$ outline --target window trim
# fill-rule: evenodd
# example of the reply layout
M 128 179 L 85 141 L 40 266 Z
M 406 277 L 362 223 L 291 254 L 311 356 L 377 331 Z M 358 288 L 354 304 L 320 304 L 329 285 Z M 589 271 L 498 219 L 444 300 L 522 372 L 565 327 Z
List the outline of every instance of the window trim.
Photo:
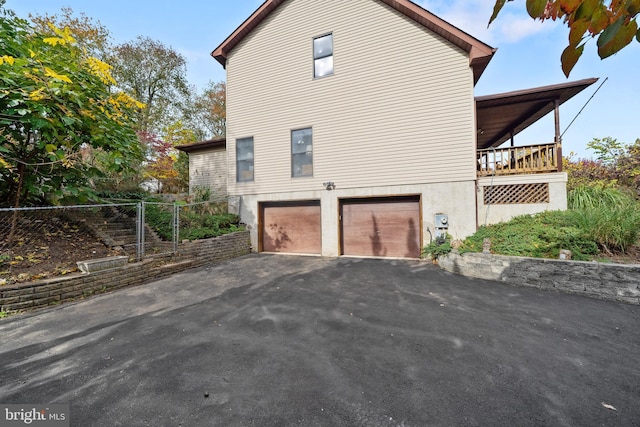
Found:
M 310 126 L 291 129 L 290 132 L 290 144 L 291 178 L 297 179 L 298 178 L 311 178 L 314 176 L 313 163 L 313 128 L 314 127 Z M 294 145 L 294 132 L 300 131 L 304 131 L 308 129 L 311 133 L 311 174 L 305 175 L 296 175 L 294 167 L 294 156 L 302 154 L 303 153 L 294 153 L 293 149 Z
M 235 157 L 236 165 L 236 183 L 240 183 L 255 182 L 255 145 L 254 136 L 249 136 L 251 137 L 236 138 L 235 143 L 235 151 L 236 159 Z M 238 156 L 239 152 L 239 146 L 238 142 L 247 140 L 251 140 L 251 154 L 252 152 L 251 161 L 251 168 L 252 175 L 251 179 L 241 179 L 240 170 L 239 166 L 241 162 L 248 164 L 249 160 L 239 160 Z
M 331 76 L 333 76 L 335 73 L 334 41 L 333 32 L 329 32 L 312 38 L 312 58 L 313 60 L 312 65 L 313 79 L 319 79 Z M 331 36 L 331 54 L 318 57 L 316 57 L 315 50 L 315 41 L 322 38 L 327 36 Z M 316 75 L 316 61 L 332 57 L 332 65 L 331 72 L 327 74 L 320 76 Z

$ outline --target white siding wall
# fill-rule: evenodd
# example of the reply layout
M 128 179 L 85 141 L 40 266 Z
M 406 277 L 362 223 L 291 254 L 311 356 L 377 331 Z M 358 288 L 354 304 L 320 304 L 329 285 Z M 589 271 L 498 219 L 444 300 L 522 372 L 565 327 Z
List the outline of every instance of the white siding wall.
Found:
M 285 2 L 230 53 L 227 63 L 227 147 L 229 154 L 229 194 L 240 195 L 320 190 L 324 181 L 332 180 L 339 189 L 445 182 L 468 182 L 475 179 L 475 152 L 473 78 L 466 53 L 376 0 L 296 0 Z M 313 127 L 313 178 L 291 178 L 290 130 L 303 127 Z M 333 32 L 335 75 L 313 80 L 312 38 Z M 255 158 L 255 180 L 251 183 L 235 183 L 235 139 L 254 136 Z
M 225 148 L 217 148 L 209 150 L 193 152 L 189 154 L 189 186 L 190 194 L 194 193 L 196 187 L 209 187 L 213 195 L 227 195 L 227 157 Z

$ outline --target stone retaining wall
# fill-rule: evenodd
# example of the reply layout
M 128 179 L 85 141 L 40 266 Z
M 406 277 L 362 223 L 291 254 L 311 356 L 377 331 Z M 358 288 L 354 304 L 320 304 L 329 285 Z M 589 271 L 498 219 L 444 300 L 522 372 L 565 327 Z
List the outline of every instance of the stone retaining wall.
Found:
M 467 253 L 461 255 L 454 251 L 447 256 L 440 258 L 439 263 L 441 268 L 454 273 L 477 278 L 507 282 L 511 284 L 556 290 L 608 300 L 617 301 L 640 305 L 640 265 L 607 264 L 594 262 L 572 261 L 505 256 L 489 254 Z
M 150 258 L 138 263 L 132 263 L 120 267 L 88 274 L 75 274 L 27 283 L 10 285 L 0 287 L 0 311 L 27 310 L 68 301 L 98 293 L 140 284 L 154 280 L 191 268 L 251 253 L 249 231 L 242 231 L 218 237 L 181 244 L 177 254 Z

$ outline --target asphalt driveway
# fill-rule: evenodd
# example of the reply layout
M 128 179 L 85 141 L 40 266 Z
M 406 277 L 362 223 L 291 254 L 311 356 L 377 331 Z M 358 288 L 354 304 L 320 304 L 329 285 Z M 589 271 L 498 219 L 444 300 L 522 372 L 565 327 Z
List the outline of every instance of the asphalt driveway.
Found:
M 70 403 L 72 426 L 294 426 L 547 425 L 559 426 L 640 425 L 640 307 L 459 277 L 417 261 L 372 260 L 252 255 L 186 272 L 157 282 L 95 297 L 88 300 L 0 321 L 0 403 Z

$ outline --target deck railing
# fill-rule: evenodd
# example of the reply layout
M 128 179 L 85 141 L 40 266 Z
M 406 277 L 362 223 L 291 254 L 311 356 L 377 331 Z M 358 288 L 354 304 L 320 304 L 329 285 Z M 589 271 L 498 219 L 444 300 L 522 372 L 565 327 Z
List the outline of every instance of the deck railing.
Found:
M 562 171 L 562 162 L 561 145 L 557 143 L 550 144 L 532 145 L 526 146 L 477 150 L 477 164 L 478 176 L 504 175 L 523 174 L 557 172 Z

